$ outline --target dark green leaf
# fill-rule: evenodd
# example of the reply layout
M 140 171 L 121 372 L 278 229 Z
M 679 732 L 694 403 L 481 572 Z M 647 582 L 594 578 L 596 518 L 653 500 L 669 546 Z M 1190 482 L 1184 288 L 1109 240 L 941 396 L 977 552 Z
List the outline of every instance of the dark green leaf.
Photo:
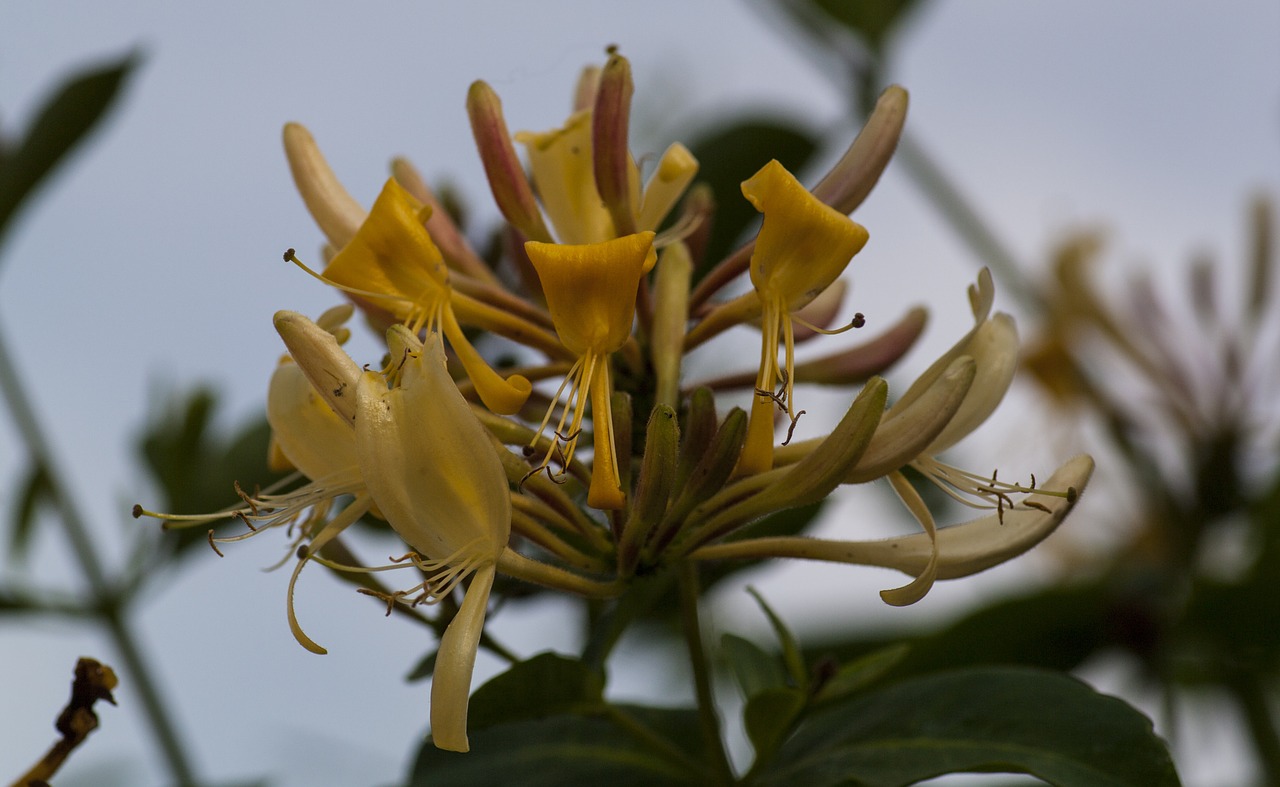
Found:
M 604 674 L 590 669 L 581 661 L 547 651 L 515 664 L 505 672 L 493 678 L 478 689 L 471 697 L 468 716 L 468 730 L 474 732 L 503 723 L 544 718 L 573 712 L 587 706 L 594 707 L 601 703 L 604 685 Z
M 879 681 L 904 659 L 910 651 L 910 646 L 905 644 L 896 644 L 877 650 L 840 667 L 829 679 L 822 683 L 814 698 L 815 702 L 829 702 L 846 698 L 871 686 Z
M 1091 585 L 1051 588 L 1032 595 L 999 601 L 936 632 L 911 637 L 895 632 L 876 637 L 863 636 L 811 646 L 806 650 L 811 662 L 823 656 L 834 656 L 843 662 L 904 641 L 910 645 L 910 651 L 888 671 L 894 679 L 955 667 L 998 664 L 1019 664 L 1064 670 L 1073 668 L 1099 649 L 1114 641 L 1116 625 L 1124 623 L 1111 615 L 1108 593 L 1103 585 Z
M 805 691 L 808 689 L 808 675 L 804 659 L 797 641 L 785 623 L 774 611 L 754 588 L 748 588 L 748 592 L 752 595 L 768 618 L 782 648 L 783 661 L 791 677 L 792 685 Z
M 980 668 L 937 673 L 868 693 L 810 716 L 761 774 L 759 785 L 861 785 L 891 787 L 954 772 L 1002 772 L 1031 774 L 1059 787 L 1172 787 L 1180 783 L 1164 743 L 1154 734 L 1150 721 L 1120 700 L 1098 694 L 1080 681 L 1054 672 L 1020 668 Z
M 699 763 L 706 762 L 699 750 L 688 748 L 701 743 L 696 711 L 619 707 L 615 714 L 565 715 L 508 723 L 469 733 L 471 752 L 461 754 L 437 750 L 428 740 L 419 751 L 406 787 L 488 787 L 501 784 L 518 784 L 522 787 L 560 787 L 564 785 L 606 785 L 610 787 L 666 787 L 674 785 L 700 785 L 708 783 Z
M 53 491 L 43 464 L 37 462 L 30 467 L 25 478 L 20 486 L 20 491 L 16 498 L 12 518 L 12 528 L 10 534 L 10 548 L 9 559 L 12 565 L 18 563 L 26 554 L 39 510 L 42 505 L 52 503 L 51 495 Z
M 751 641 L 727 632 L 721 639 L 721 653 L 735 677 L 743 694 L 745 701 L 764 691 L 777 688 L 787 688 L 789 684 L 786 670 L 776 655 L 768 653 Z
M 767 690 L 754 695 L 746 703 L 743 712 L 744 726 L 758 758 L 765 759 L 771 756 L 806 706 L 806 694 L 799 689 L 782 687 Z
M 909 19 L 912 13 L 920 4 L 919 0 L 810 0 L 811 4 L 819 9 L 830 19 L 844 26 L 859 36 L 870 49 L 879 56 L 884 52 L 891 40 L 892 35 Z
M 137 63 L 137 57 L 131 54 L 121 60 L 76 75 L 63 84 L 56 94 L 43 105 L 23 140 L 8 150 L 0 167 L 0 242 L 21 204 L 77 143 L 91 131 L 114 101 L 125 78 Z
M 760 215 L 742 195 L 740 185 L 771 159 L 776 159 L 793 172 L 799 172 L 817 150 L 817 135 L 788 121 L 759 117 L 727 120 L 695 140 L 688 146 L 699 161 L 698 180 L 711 185 L 717 206 L 706 254 L 706 264 L 713 264 L 727 255 L 742 240 L 749 226 Z M 709 267 L 701 264 L 694 274 L 696 281 Z
M 436 659 L 439 651 L 433 650 L 420 659 L 405 677 L 406 682 L 415 682 L 427 679 L 433 675 Z

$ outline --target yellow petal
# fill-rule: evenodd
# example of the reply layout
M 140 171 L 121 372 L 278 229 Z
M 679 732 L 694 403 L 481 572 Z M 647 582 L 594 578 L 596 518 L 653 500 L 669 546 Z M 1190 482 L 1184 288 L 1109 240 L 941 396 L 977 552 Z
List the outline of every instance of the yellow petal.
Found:
M 656 262 L 656 254 L 652 247 L 654 232 L 642 232 L 605 242 L 577 245 L 547 244 L 530 241 L 525 244 L 526 251 L 540 279 L 552 319 L 562 343 L 571 351 L 580 356 L 589 352 L 606 353 L 617 351 L 631 334 L 637 290 L 641 278 Z
M 761 294 L 776 293 L 792 312 L 804 306 L 832 283 L 842 272 L 852 257 L 865 245 L 868 235 L 862 226 L 818 200 L 774 159 L 741 185 L 743 193 L 764 216 L 750 264 L 750 278 Z
M 526 145 L 533 180 L 544 210 L 562 243 L 580 244 L 604 241 L 614 236 L 613 222 L 596 188 L 593 158 L 591 111 L 575 112 L 562 128 L 540 133 L 521 132 L 516 135 L 516 140 Z
M 403 540 L 419 553 L 436 560 L 495 561 L 509 538 L 510 502 L 506 474 L 488 436 L 448 374 L 440 338 L 433 332 L 423 350 L 404 359 L 400 387 L 388 389 L 381 375 L 367 371 L 357 383 L 356 447 L 361 470 L 376 505 Z M 394 328 L 407 343 L 415 341 L 406 329 Z
M 448 275 L 442 255 L 423 225 L 421 214 L 423 206 L 393 179 L 389 179 L 354 238 L 337 254 L 325 269 L 324 276 L 337 284 L 358 290 L 390 296 L 387 300 L 375 303 L 402 319 L 416 307 L 432 311 L 442 298 L 447 297 Z

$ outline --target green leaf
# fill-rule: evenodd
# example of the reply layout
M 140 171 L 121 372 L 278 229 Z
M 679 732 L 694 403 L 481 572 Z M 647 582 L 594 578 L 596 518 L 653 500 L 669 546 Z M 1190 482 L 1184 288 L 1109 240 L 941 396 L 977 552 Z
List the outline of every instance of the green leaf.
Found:
M 21 205 L 58 164 L 97 124 L 115 100 L 126 77 L 139 60 L 133 53 L 124 58 L 99 68 L 81 72 L 65 82 L 53 97 L 43 105 L 23 140 L 8 149 L 0 166 L 0 242 Z
M 39 510 L 42 505 L 48 505 L 53 503 L 52 495 L 53 491 L 43 464 L 36 461 L 29 469 L 16 497 L 12 515 L 12 528 L 10 532 L 10 547 L 9 560 L 11 565 L 15 565 L 26 555 Z
M 601 704 L 605 680 L 603 673 L 592 670 L 579 660 L 547 651 L 518 663 L 481 686 L 471 697 L 468 715 L 468 730 L 473 732 L 504 723 L 542 718 L 573 712 L 587 706 L 594 707 Z
M 893 35 L 920 5 L 920 0 L 810 0 L 811 4 L 822 11 L 829 19 L 842 25 L 859 36 L 877 56 L 881 56 L 889 44 Z
M 405 677 L 406 682 L 416 682 L 427 679 L 433 675 L 435 663 L 437 658 L 438 650 L 432 650 L 419 660 Z
M 937 631 L 912 637 L 899 631 L 871 637 L 865 635 L 813 645 L 806 649 L 810 661 L 829 655 L 844 661 L 861 657 L 881 648 L 905 641 L 911 648 L 888 672 L 892 678 L 902 678 L 955 667 L 1000 664 L 1018 664 L 1064 670 L 1073 668 L 1099 649 L 1113 641 L 1115 616 L 1111 612 L 1107 589 L 1099 583 L 1075 586 L 1052 588 L 1027 596 L 999 601 Z
M 955 772 L 1002 772 L 1030 774 L 1060 787 L 1173 787 L 1180 784 L 1166 747 L 1154 733 L 1149 720 L 1122 701 L 1096 693 L 1081 681 L 1053 672 L 1021 668 L 981 668 L 943 672 L 899 683 L 861 696 L 810 716 L 760 775 L 759 785 L 860 785 L 892 787 Z
M 792 681 L 792 685 L 805 691 L 808 689 L 808 675 L 804 659 L 797 641 L 782 619 L 777 615 L 758 592 L 750 587 L 746 590 L 752 595 L 768 618 L 782 647 L 783 662 L 787 669 Z
M 699 162 L 698 180 L 711 186 L 717 204 L 704 263 L 694 271 L 695 283 L 714 264 L 727 255 L 742 239 L 751 223 L 760 215 L 741 194 L 741 183 L 772 159 L 776 159 L 792 172 L 799 172 L 817 151 L 817 134 L 785 120 L 761 117 L 742 117 L 724 122 L 709 132 L 693 140 L 689 147 Z
M 749 701 L 753 697 L 766 690 L 789 687 L 789 683 L 786 670 L 776 655 L 768 653 L 751 641 L 727 632 L 721 639 L 721 653 L 735 677 L 743 694 L 744 699 Z
M 743 713 L 744 726 L 758 759 L 764 760 L 771 757 L 805 707 L 807 698 L 805 692 L 797 688 L 781 687 L 757 693 L 746 702 Z
M 428 742 L 420 748 L 406 787 L 488 787 L 492 785 L 517 783 L 524 787 L 560 787 L 564 785 L 606 785 L 610 787 L 668 787 L 676 785 L 700 785 L 708 783 L 701 765 L 706 759 L 697 747 L 701 742 L 696 711 L 643 708 L 621 706 L 595 715 L 562 715 L 541 719 L 527 719 L 469 733 L 471 751 L 465 754 L 441 751 Z
M 822 683 L 814 697 L 815 702 L 822 703 L 840 700 L 862 691 L 879 681 L 903 660 L 910 651 L 910 646 L 905 644 L 896 644 L 877 650 L 840 667 L 829 679 Z

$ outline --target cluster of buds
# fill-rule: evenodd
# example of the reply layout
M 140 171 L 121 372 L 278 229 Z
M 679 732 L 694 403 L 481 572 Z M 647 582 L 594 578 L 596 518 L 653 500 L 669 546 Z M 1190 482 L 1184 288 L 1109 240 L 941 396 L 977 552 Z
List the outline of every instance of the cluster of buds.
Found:
M 832 171 L 810 190 L 774 160 L 742 182 L 743 195 L 764 215 L 758 236 L 720 262 L 702 259 L 713 203 L 696 185 L 697 160 L 679 143 L 665 150 L 646 179 L 628 147 L 631 66 L 614 52 L 604 67 L 586 70 L 563 128 L 510 136 L 498 98 L 483 81 L 471 86 L 466 107 L 495 201 L 508 223 L 502 261 L 482 259 L 415 169 L 401 160 L 369 211 L 346 193 L 303 126 L 286 126 L 285 147 L 297 187 L 328 242 L 323 269 L 308 269 L 291 249 L 286 256 L 351 301 L 314 320 L 280 311 L 274 323 L 288 350 L 271 381 L 267 408 L 275 463 L 297 470 L 291 491 L 241 493 L 242 504 L 215 515 L 184 517 L 139 511 L 180 527 L 232 516 L 249 527 L 244 534 L 209 538 L 216 546 L 280 526 L 291 534 L 288 621 L 300 644 L 322 653 L 295 620 L 291 596 L 300 571 L 312 560 L 337 570 L 418 569 L 421 583 L 387 597 L 389 604 L 432 602 L 466 587 L 459 609 L 441 639 L 432 692 L 432 740 L 442 748 L 467 751 L 466 714 L 472 667 L 496 573 L 588 597 L 618 597 L 633 579 L 690 562 L 788 557 L 894 568 L 913 579 L 881 595 L 891 605 L 915 603 L 937 580 L 966 576 L 1023 553 L 1055 529 L 1073 505 L 1093 469 L 1089 457 L 1072 458 L 1043 484 L 1011 484 L 951 468 L 935 459 L 991 414 L 1010 384 L 1019 342 L 1011 318 L 991 312 L 995 290 L 986 271 L 970 291 L 976 326 L 888 407 L 888 385 L 876 375 L 904 354 L 923 330 L 924 311 L 915 309 L 875 339 L 815 360 L 797 362 L 794 346 L 829 331 L 844 295 L 839 277 L 869 236 L 848 214 L 863 201 L 891 158 L 905 119 L 907 95 L 900 87 L 887 89 L 862 132 Z M 744 536 L 742 528 L 773 512 L 821 501 L 840 486 L 888 479 L 924 532 L 880 542 Z M 756 326 L 761 336 L 758 370 L 689 387 L 688 353 L 739 325 Z M 366 569 L 342 565 L 319 552 L 363 516 L 385 520 L 409 549 L 390 566 Z M 830 435 L 795 441 L 797 383 L 863 386 Z M 963 525 L 940 529 L 904 471 L 909 467 L 988 515 Z M 354 307 L 386 335 L 386 358 L 364 367 L 342 349 Z M 471 342 L 488 333 L 525 347 L 497 370 Z M 752 400 L 749 409 L 717 410 L 717 393 L 736 390 Z M 753 288 L 730 299 L 722 291 L 746 272 Z

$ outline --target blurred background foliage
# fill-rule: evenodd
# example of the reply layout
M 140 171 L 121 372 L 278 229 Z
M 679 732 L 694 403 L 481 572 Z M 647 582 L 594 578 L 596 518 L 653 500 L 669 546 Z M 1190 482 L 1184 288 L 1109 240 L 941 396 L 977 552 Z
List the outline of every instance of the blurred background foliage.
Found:
M 1274 205 L 1259 197 L 1249 210 L 1249 254 L 1238 299 L 1226 300 L 1221 291 L 1240 278 L 1222 274 L 1227 263 L 1194 260 L 1183 302 L 1171 303 L 1151 273 L 1119 294 L 1100 284 L 1096 267 L 1105 249 L 1095 236 L 1073 237 L 1051 260 L 1016 260 L 909 132 L 900 147 L 900 163 L 1030 317 L 1033 336 L 1024 353 L 1025 372 L 1056 419 L 1090 425 L 1102 474 L 1122 478 L 1125 504 L 1112 506 L 1122 538 L 1104 555 L 1065 564 L 1060 578 L 1023 594 L 999 598 L 933 629 L 870 631 L 862 621 L 831 619 L 819 637 L 799 643 L 779 624 L 777 642 L 766 647 L 727 634 L 719 654 L 748 698 L 746 730 L 758 752 L 816 745 L 794 732 L 799 707 L 835 715 L 833 728 L 871 717 L 883 725 L 864 730 L 864 742 L 892 736 L 903 708 L 948 691 L 975 704 L 1026 701 L 1021 672 L 996 667 L 1073 671 L 1104 655 L 1124 657 L 1162 694 L 1171 717 L 1190 692 L 1216 691 L 1235 704 L 1266 784 L 1280 784 L 1280 740 L 1274 716 L 1280 667 L 1280 464 L 1276 460 L 1280 373 L 1276 352 Z M 419 752 L 408 783 L 476 783 L 527 765 L 523 755 L 556 756 L 555 743 L 581 736 L 625 750 L 637 744 L 618 730 L 618 715 L 663 733 L 670 758 L 702 757 L 693 710 L 603 706 L 601 669 L 620 632 L 636 622 L 653 638 L 681 637 L 673 578 L 661 576 L 637 584 L 617 603 L 591 605 L 584 621 L 586 645 L 580 659 L 544 655 L 522 662 L 475 693 L 472 712 L 478 742 L 492 736 L 510 757 L 462 762 L 425 745 Z M 25 560 L 34 529 L 60 522 L 90 585 L 86 594 L 0 581 L 0 613 L 74 615 L 99 623 L 112 633 L 130 679 L 146 681 L 148 666 L 129 633 L 130 610 L 144 585 L 207 546 L 203 532 L 166 535 L 134 528 L 132 558 L 118 576 L 107 576 L 68 501 L 68 483 L 47 458 L 38 432 L 26 435 L 31 456 L 23 479 L 5 496 L 12 501 L 4 534 L 10 565 Z M 163 394 L 137 438 L 139 461 L 160 495 L 156 509 L 207 512 L 228 505 L 234 482 L 270 484 L 265 418 L 226 433 L 216 426 L 217 396 L 207 387 Z M 737 245 L 757 215 L 738 195 L 742 177 L 773 157 L 799 172 L 833 141 L 790 117 L 759 112 L 724 120 L 689 142 L 716 207 L 705 258 L 718 260 Z M 841 65 L 850 115 L 861 118 L 892 75 L 894 41 L 925 0 L 878 3 L 782 0 L 775 7 L 800 44 Z M 73 77 L 53 94 L 28 131 L 0 145 L 0 243 L 25 202 L 106 113 L 139 60 L 132 56 Z M 153 688 L 148 712 L 160 747 L 178 783 L 197 782 L 163 700 Z M 820 505 L 761 520 L 751 533 L 803 533 L 820 517 Z M 1070 704 L 1074 684 L 1042 683 L 1038 702 L 1050 708 Z M 751 773 L 761 784 L 818 778 L 800 768 Z M 600 777 L 599 764 L 587 759 L 577 771 L 556 770 L 557 784 Z M 751 568 L 744 562 L 710 568 L 701 579 L 704 593 L 730 573 Z M 526 603 L 541 592 L 507 582 L 505 606 Z M 410 680 L 429 676 L 433 653 L 405 660 Z M 15 420 L 35 422 L 20 396 L 5 386 Z M 656 784 L 666 777 L 659 761 L 635 783 Z M 415 617 L 434 628 L 450 615 L 446 608 L 435 618 Z M 570 717 L 556 712 L 585 706 L 597 711 Z M 1137 770 L 1129 783 L 1140 784 L 1152 774 Z

